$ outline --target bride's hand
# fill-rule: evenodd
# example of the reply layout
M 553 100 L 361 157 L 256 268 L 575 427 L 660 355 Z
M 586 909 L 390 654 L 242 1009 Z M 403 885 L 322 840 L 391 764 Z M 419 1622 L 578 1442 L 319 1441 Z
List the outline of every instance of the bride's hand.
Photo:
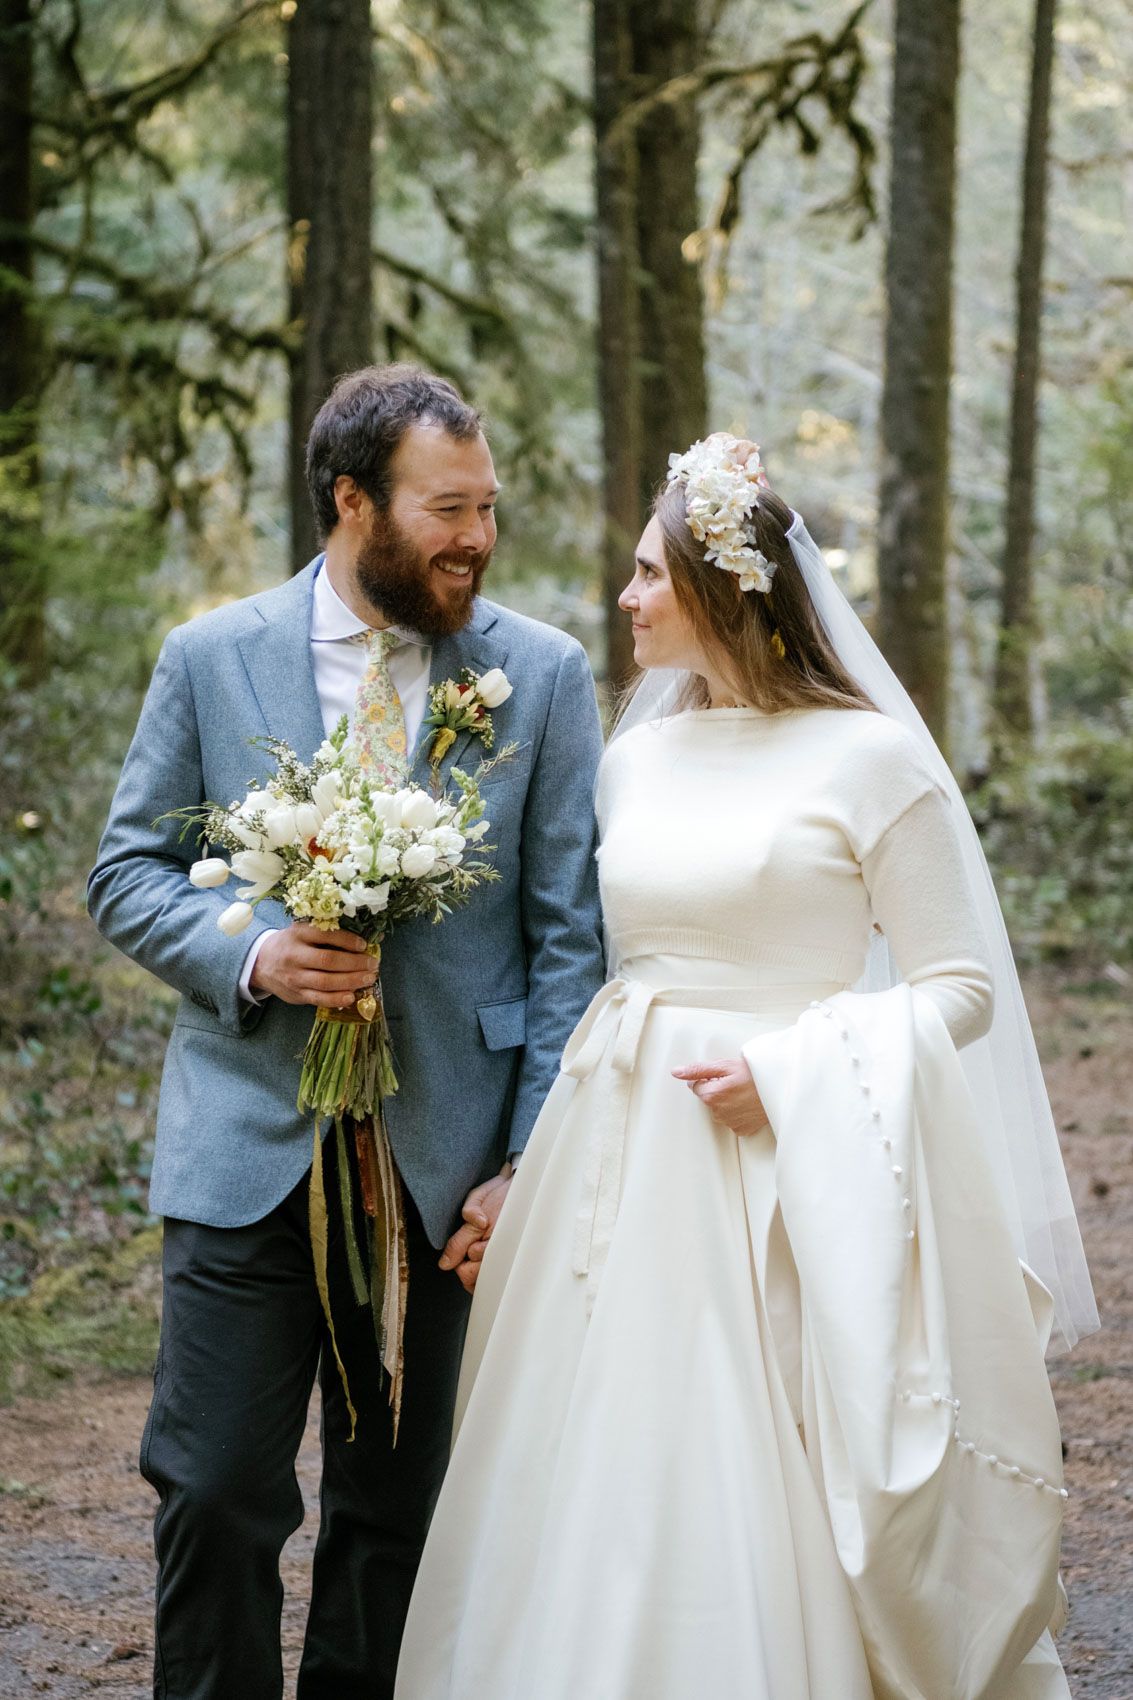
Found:
M 508 1192 L 513 1172 L 511 1163 L 507 1161 L 499 1174 L 474 1189 L 468 1196 L 462 1210 L 463 1221 L 461 1227 L 449 1238 L 439 1260 L 441 1270 L 453 1270 L 464 1289 L 470 1293 L 474 1290 L 481 1262 Z
M 747 1064 L 741 1059 L 727 1059 L 687 1065 L 672 1071 L 674 1077 L 686 1083 L 709 1111 L 715 1120 L 741 1137 L 757 1134 L 767 1125 L 768 1119 Z

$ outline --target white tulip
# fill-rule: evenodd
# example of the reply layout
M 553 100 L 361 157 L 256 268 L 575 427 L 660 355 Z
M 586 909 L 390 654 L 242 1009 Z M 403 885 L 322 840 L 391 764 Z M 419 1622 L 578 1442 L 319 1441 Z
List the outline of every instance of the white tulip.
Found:
M 503 704 L 513 693 L 513 688 L 502 669 L 494 668 L 479 677 L 477 687 L 480 698 L 488 709 L 492 710 Z
M 425 844 L 417 844 L 409 847 L 401 856 L 401 871 L 407 878 L 416 879 L 424 877 L 430 873 L 434 867 L 437 859 L 436 851 L 430 846 Z
M 375 819 L 385 825 L 399 825 L 401 818 L 401 794 L 375 791 L 371 797 L 371 805 Z
M 190 867 L 189 876 L 191 884 L 198 889 L 217 887 L 225 883 L 231 871 L 228 863 L 223 858 L 214 857 L 200 859 Z
M 341 776 L 335 771 L 321 775 L 313 787 L 312 796 L 315 807 L 320 810 L 324 818 L 334 811 L 341 792 Z
M 389 878 L 399 871 L 401 863 L 401 853 L 395 845 L 383 843 L 378 847 L 374 862 L 374 871 L 384 878 Z
M 295 809 L 296 834 L 300 843 L 306 846 L 309 841 L 317 835 L 323 823 L 323 817 L 319 810 L 309 803 L 299 803 Z
M 266 812 L 264 823 L 265 838 L 270 849 L 275 850 L 285 845 L 294 843 L 297 835 L 296 814 L 295 807 L 288 805 L 280 805 Z
M 217 926 L 226 936 L 235 937 L 246 929 L 253 915 L 252 905 L 247 902 L 239 901 L 231 904 L 218 917 Z
M 401 825 L 408 830 L 420 831 L 432 828 L 436 822 L 437 806 L 425 791 L 417 791 L 409 794 L 402 810 Z
M 267 888 L 274 884 L 284 874 L 285 866 L 282 858 L 272 851 L 244 850 L 233 854 L 231 861 L 232 871 L 239 879 Z

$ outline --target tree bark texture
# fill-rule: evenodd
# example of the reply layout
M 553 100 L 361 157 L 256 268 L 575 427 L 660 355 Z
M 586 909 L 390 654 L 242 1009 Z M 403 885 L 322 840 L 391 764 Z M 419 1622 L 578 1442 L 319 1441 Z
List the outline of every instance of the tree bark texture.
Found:
M 626 0 L 593 0 L 593 19 L 598 301 L 598 385 L 603 451 L 603 583 L 607 649 L 607 679 L 613 688 L 623 684 L 633 671 L 630 620 L 617 608 L 617 598 L 632 572 L 633 551 L 640 533 L 642 473 L 640 338 L 637 238 L 637 150 L 631 134 L 611 147 L 608 138 L 611 126 L 632 96 L 632 45 Z
M 1036 0 L 1031 83 L 1022 182 L 1022 209 L 1016 280 L 1016 340 L 1013 378 L 999 643 L 994 698 L 1000 728 L 1026 740 L 1033 732 L 1032 691 L 1036 634 L 1033 600 L 1034 497 L 1038 391 L 1041 357 L 1041 330 L 1051 98 L 1057 0 Z
M 708 401 L 706 380 L 701 269 L 684 258 L 682 243 L 701 223 L 698 209 L 699 113 L 695 100 L 657 107 L 635 129 L 637 181 L 636 227 L 639 267 L 639 318 L 641 342 L 642 508 L 647 513 L 671 452 L 679 452 L 707 433 Z M 639 95 L 693 70 L 700 61 L 701 47 L 696 0 L 629 0 L 634 83 Z
M 372 204 L 373 51 L 369 0 L 300 0 L 288 27 L 287 181 L 289 229 L 288 262 L 289 314 L 296 341 L 290 364 L 290 424 L 289 489 L 293 572 L 300 570 L 318 549 L 304 471 L 306 437 L 314 416 L 338 376 L 373 359 Z
M 40 342 L 33 298 L 33 253 L 29 237 L 35 214 L 32 120 L 34 49 L 31 0 L 0 0 L 0 219 L 12 227 L 0 236 L 0 658 L 13 663 L 22 678 L 30 683 L 42 675 L 45 665 L 44 605 L 46 593 L 39 520 L 38 398 L 40 379 Z
M 879 530 L 879 642 L 938 740 L 946 740 L 948 669 L 946 581 L 948 551 L 949 405 L 952 347 L 952 282 L 957 81 L 959 66 L 960 0 L 897 0 L 891 130 L 890 218 L 886 261 L 887 310 L 882 418 L 882 464 Z

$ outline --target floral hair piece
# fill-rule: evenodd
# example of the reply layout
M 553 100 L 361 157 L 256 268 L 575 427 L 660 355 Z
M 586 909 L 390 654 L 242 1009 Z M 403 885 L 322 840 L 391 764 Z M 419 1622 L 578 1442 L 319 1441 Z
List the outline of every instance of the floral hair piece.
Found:
M 726 433 L 714 433 L 705 440 L 695 442 L 685 453 L 670 455 L 667 487 L 684 484 L 687 524 L 697 540 L 705 544 L 705 560 L 739 576 L 741 591 L 770 592 L 777 564 L 767 558 L 754 544 L 746 522 L 758 504 L 758 489 L 768 487 L 757 445 L 743 458 L 738 439 Z

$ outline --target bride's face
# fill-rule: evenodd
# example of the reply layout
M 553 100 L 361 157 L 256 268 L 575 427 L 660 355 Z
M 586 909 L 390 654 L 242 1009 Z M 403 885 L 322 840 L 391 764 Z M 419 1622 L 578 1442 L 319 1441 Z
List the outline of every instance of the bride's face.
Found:
M 618 600 L 619 607 L 631 615 L 634 643 L 634 661 L 641 668 L 667 667 L 701 671 L 699 649 L 689 620 L 680 605 L 664 558 L 663 535 L 658 521 L 654 516 L 645 528 L 636 550 L 634 575 Z

